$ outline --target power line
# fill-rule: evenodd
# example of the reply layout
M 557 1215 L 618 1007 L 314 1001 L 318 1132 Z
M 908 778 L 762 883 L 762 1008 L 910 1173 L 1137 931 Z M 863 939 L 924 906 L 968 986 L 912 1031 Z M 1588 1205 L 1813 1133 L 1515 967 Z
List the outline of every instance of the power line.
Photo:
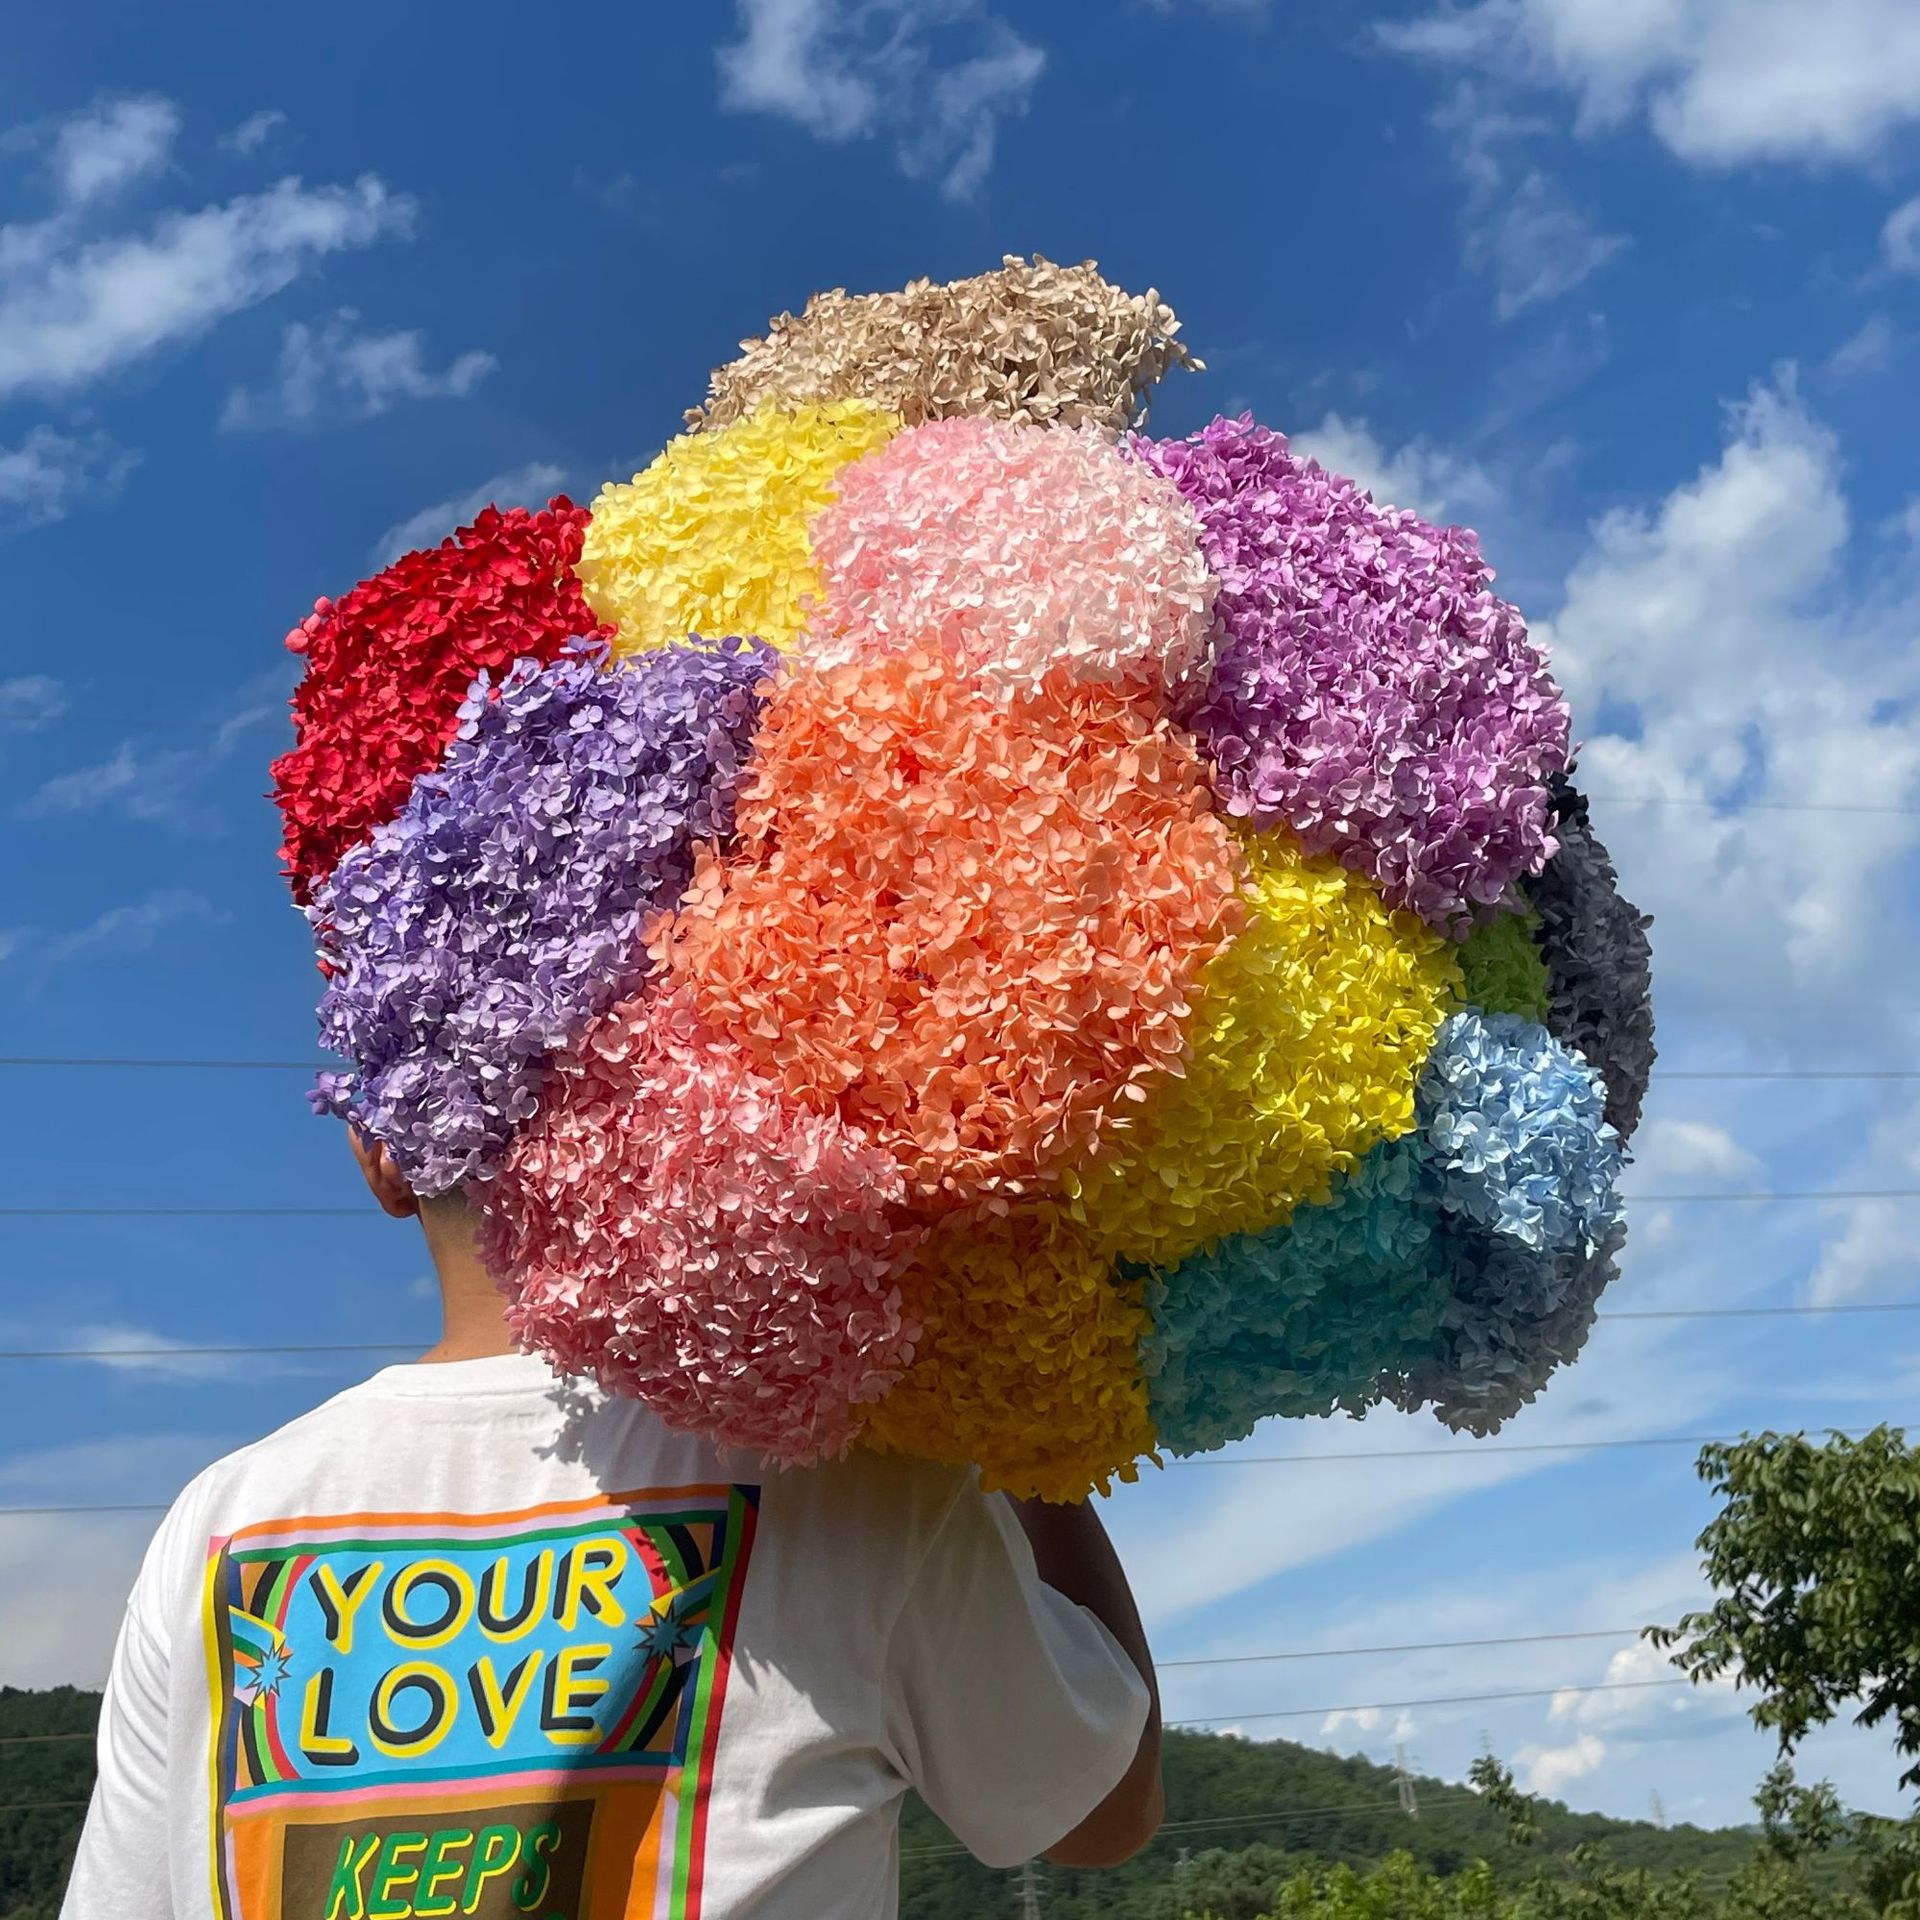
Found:
M 127 1056 L 24 1056 L 0 1056 L 0 1068 L 31 1069 L 97 1069 L 267 1071 L 315 1072 L 340 1070 L 344 1062 L 300 1059 Z M 1652 1072 L 1657 1081 L 1920 1081 L 1920 1068 L 1902 1069 L 1830 1068 L 1788 1069 L 1689 1069 L 1656 1064 Z
M 1814 1190 L 1689 1193 L 1624 1193 L 1619 1196 L 1625 1202 L 1639 1204 L 1668 1204 L 1702 1202 L 1858 1201 L 1920 1198 L 1920 1189 L 1882 1189 L 1878 1190 Z
M 29 1349 L 0 1349 L 0 1361 L 154 1361 L 324 1355 L 409 1353 L 419 1351 L 420 1341 L 358 1343 L 315 1343 L 131 1346 Z M 1608 1310 L 1595 1315 L 1600 1321 L 1691 1320 L 1819 1316 L 1920 1312 L 1920 1301 L 1873 1303 L 1838 1303 L 1828 1306 L 1792 1304 L 1736 1307 Z
M 177 1345 L 0 1350 L 0 1361 L 109 1361 L 140 1360 L 164 1362 L 177 1359 L 263 1357 L 302 1355 L 377 1354 L 419 1352 L 421 1341 L 372 1343 L 195 1346 Z
M 143 1503 L 79 1504 L 0 1507 L 0 1519 L 35 1517 L 75 1517 L 167 1512 L 170 1503 L 162 1502 Z
M 1179 1457 L 1173 1464 L 1179 1467 L 1225 1467 L 1289 1465 L 1376 1460 L 1465 1460 L 1485 1455 L 1572 1452 L 1654 1447 L 1684 1447 L 1697 1449 L 1709 1445 L 1735 1444 L 1747 1436 L 1722 1434 L 1705 1436 L 1662 1436 L 1525 1443 L 1477 1442 L 1470 1446 L 1447 1449 L 1364 1450 L 1265 1456 L 1202 1454 Z M 1859 1432 L 1836 1428 L 1821 1428 L 1814 1430 L 1838 1438 L 1859 1438 Z
M 309 1207 L 287 1206 L 249 1207 L 73 1207 L 0 1207 L 0 1217 L 25 1218 L 234 1218 L 346 1217 L 373 1220 L 385 1217 L 372 1207 Z
M 1246 1655 L 1218 1656 L 1155 1661 L 1156 1669 L 1161 1672 L 1218 1666 L 1354 1657 L 1367 1657 L 1606 1639 L 1638 1639 L 1643 1628 L 1601 1630 L 1582 1630 L 1371 1646 L 1280 1651 Z M 85 1741 L 97 1737 L 94 1731 L 0 1737 L 0 1747 Z
M 337 1207 L 268 1206 L 262 1207 L 104 1207 L 94 1206 L 32 1207 L 0 1206 L 0 1218 L 349 1218 L 371 1221 L 384 1219 L 377 1209 L 367 1206 Z M 1908 1189 L 1763 1191 L 1667 1193 L 1626 1193 L 1619 1198 L 1636 1205 L 1743 1202 L 1843 1202 L 1920 1199 L 1920 1188 Z
M 1830 1305 L 1796 1304 L 1684 1309 L 1623 1309 L 1602 1311 L 1595 1316 L 1600 1320 L 1677 1320 L 1819 1316 L 1839 1314 L 1892 1313 L 1920 1312 L 1920 1302 L 1885 1302 L 1881 1303 L 1837 1303 Z
M 1889 815 L 1907 817 L 1920 816 L 1920 808 L 1874 803 L 1784 802 L 1757 800 L 1723 801 L 1703 796 L 1647 796 L 1632 798 L 1586 795 L 1590 804 L 1600 806 L 1638 807 L 1663 805 L 1727 809 L 1728 819 L 1750 811 Z
M 1375 1802 L 1349 1802 L 1302 1809 L 1292 1808 L 1279 1811 L 1208 1817 L 1164 1823 L 1155 1834 L 1156 1840 L 1164 1836 L 1249 1825 L 1281 1825 L 1338 1815 L 1401 1810 L 1399 1799 Z M 902 1849 L 901 1860 L 948 1858 L 969 1854 L 970 1850 L 960 1844 Z M 1479 1796 L 1464 1792 L 1431 1796 L 1435 1799 L 1471 1799 Z
M 1486 1455 L 1590 1452 L 1629 1448 L 1668 1447 L 1698 1448 L 1709 1445 L 1738 1443 L 1744 1435 L 1725 1434 L 1705 1436 L 1667 1436 L 1530 1443 L 1476 1443 L 1469 1447 L 1446 1449 L 1380 1449 L 1269 1456 L 1221 1455 L 1214 1454 L 1179 1457 L 1168 1463 L 1172 1469 L 1301 1466 L 1335 1462 L 1419 1460 L 1441 1462 L 1469 1461 Z M 167 1512 L 170 1502 L 22 1505 L 0 1507 L 0 1519 L 43 1517 L 86 1517 Z M 1857 1431 L 1822 1427 L 1815 1431 L 1838 1438 L 1860 1438 Z
M 1678 1080 L 1801 1081 L 1861 1080 L 1866 1081 L 1920 1081 L 1920 1069 L 1778 1069 L 1677 1069 L 1656 1065 L 1653 1070 L 1655 1078 L 1662 1081 Z
M 225 1058 L 67 1056 L 0 1056 L 0 1068 L 41 1068 L 64 1069 L 89 1068 L 144 1069 L 281 1070 L 316 1071 L 326 1070 L 328 1064 L 320 1061 Z
M 1167 1721 L 1168 1727 L 1193 1728 L 1238 1724 L 1244 1721 L 1295 1718 L 1471 1704 L 1581 1694 L 1694 1685 L 1690 1678 L 1675 1678 L 1522 1689 L 1344 1705 L 1264 1711 L 1216 1716 L 1207 1719 Z
M 1344 1657 L 1376 1656 L 1603 1639 L 1638 1638 L 1642 1628 L 1608 1630 L 1581 1630 L 1363 1647 L 1345 1647 L 1155 1661 L 1156 1669 L 1162 1671 L 1188 1668 Z

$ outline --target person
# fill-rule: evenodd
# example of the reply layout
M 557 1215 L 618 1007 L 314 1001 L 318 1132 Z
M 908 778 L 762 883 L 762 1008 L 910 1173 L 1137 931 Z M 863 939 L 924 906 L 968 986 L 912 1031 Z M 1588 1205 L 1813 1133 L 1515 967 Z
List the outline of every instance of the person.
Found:
M 464 1198 L 415 1199 L 384 1148 L 354 1135 L 356 1158 L 383 1209 L 422 1222 L 444 1300 L 444 1337 L 417 1363 L 389 1368 L 201 1474 L 161 1525 L 133 1591 L 102 1706 L 97 1782 L 63 1909 L 64 1920 L 526 1920 L 876 1920 L 897 1912 L 900 1802 L 911 1787 L 983 1863 L 1114 1864 L 1146 1844 L 1162 1818 L 1159 1709 L 1151 1658 L 1127 1583 L 1093 1505 L 1049 1506 L 982 1492 L 975 1473 L 863 1452 L 811 1469 L 768 1470 L 666 1428 L 643 1406 L 567 1382 L 514 1346 Z

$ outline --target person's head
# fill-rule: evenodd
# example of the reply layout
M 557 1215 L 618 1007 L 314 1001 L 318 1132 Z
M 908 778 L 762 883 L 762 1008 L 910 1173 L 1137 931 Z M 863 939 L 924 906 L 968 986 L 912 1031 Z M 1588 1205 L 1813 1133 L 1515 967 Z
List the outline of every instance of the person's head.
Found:
M 491 1324 L 501 1305 L 499 1290 L 480 1255 L 480 1214 L 461 1186 L 440 1194 L 416 1194 L 385 1145 L 357 1127 L 348 1127 L 348 1140 L 369 1192 L 394 1219 L 417 1219 L 440 1282 L 450 1333 L 456 1318 L 467 1322 L 477 1313 Z

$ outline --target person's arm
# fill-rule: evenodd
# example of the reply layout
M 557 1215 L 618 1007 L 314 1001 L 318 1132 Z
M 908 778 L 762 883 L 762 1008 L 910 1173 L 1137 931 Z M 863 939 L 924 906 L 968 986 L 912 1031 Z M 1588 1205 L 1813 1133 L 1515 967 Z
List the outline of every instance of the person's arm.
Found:
M 971 1852 L 989 1867 L 1013 1867 L 1044 1854 L 1066 1863 L 1117 1862 L 1144 1842 L 1153 1828 L 1158 1795 L 1152 1690 L 1145 1674 L 1145 1648 L 1126 1588 L 1093 1515 L 1056 1510 L 1032 1516 L 1047 1574 L 1015 1503 L 999 1493 L 984 1493 L 972 1475 L 920 1475 L 951 1490 L 919 1553 L 889 1633 L 882 1677 L 887 1748 L 902 1777 Z
M 1098 1617 L 1133 1663 L 1149 1691 L 1152 1703 L 1133 1763 L 1105 1800 L 1043 1857 L 1059 1866 L 1092 1867 L 1116 1864 L 1138 1852 L 1157 1833 L 1164 1811 L 1161 1765 L 1161 1715 L 1153 1661 L 1125 1573 L 1091 1501 L 1070 1507 L 1035 1501 L 1011 1501 L 1045 1584 Z
M 96 1781 L 62 1908 L 62 1920 L 171 1920 L 174 1912 L 168 1870 L 168 1662 L 166 1652 L 143 1619 L 137 1590 L 120 1635 L 100 1714 Z

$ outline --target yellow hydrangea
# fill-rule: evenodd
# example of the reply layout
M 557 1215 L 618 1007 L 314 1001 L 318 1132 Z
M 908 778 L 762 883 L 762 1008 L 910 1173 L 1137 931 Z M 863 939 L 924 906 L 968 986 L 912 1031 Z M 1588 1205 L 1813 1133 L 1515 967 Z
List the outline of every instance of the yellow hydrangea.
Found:
M 1075 1226 L 1051 1206 L 1028 1205 L 1004 1215 L 951 1215 L 940 1223 L 902 1277 L 902 1291 L 924 1325 L 911 1367 L 869 1414 L 865 1442 L 878 1450 L 979 1467 L 987 1489 L 1064 1503 L 1137 1475 L 1136 1460 L 1156 1447 L 1138 1351 L 1149 1324 L 1136 1287 L 1116 1284 L 1109 1265 Z
M 632 654 L 685 639 L 688 634 L 758 636 L 782 648 L 792 647 L 804 626 L 805 604 L 819 588 L 808 535 L 813 516 L 832 499 L 839 468 L 884 444 L 900 428 L 899 418 L 863 400 L 843 400 L 785 410 L 766 406 L 725 429 L 679 436 L 632 482 L 606 484 L 594 504 L 577 571 L 592 611 L 616 628 L 615 654 Z
M 1260 1232 L 1283 1221 L 1297 1204 L 1325 1199 L 1331 1175 L 1349 1168 L 1374 1145 L 1413 1129 L 1415 1083 L 1443 1018 L 1457 1002 L 1462 982 L 1451 944 L 1410 913 L 1389 909 L 1371 882 L 1324 856 L 1310 857 L 1283 831 L 1241 834 L 1247 865 L 1248 925 L 1201 978 L 1184 1077 L 1162 1080 L 1127 1134 L 1111 1136 L 1110 1153 L 1062 1185 L 1068 1211 L 1087 1226 L 1098 1252 L 1165 1267 L 1224 1234 Z

